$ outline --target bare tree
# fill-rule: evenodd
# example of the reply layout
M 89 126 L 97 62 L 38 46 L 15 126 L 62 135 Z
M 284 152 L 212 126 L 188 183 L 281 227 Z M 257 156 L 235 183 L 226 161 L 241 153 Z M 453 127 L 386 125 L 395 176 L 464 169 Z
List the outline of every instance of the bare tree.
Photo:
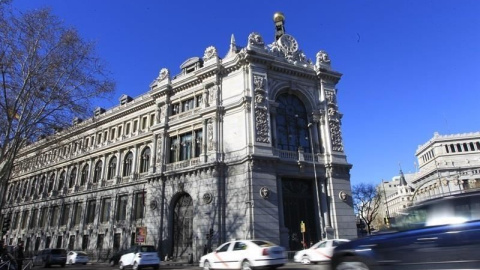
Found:
M 28 143 L 35 141 L 41 136 L 50 135 L 53 131 L 69 126 L 74 117 L 87 117 L 87 112 L 92 112 L 91 107 L 93 98 L 104 97 L 113 92 L 114 84 L 102 63 L 95 53 L 93 43 L 84 41 L 79 35 L 76 30 L 65 26 L 56 16 L 52 15 L 49 9 L 40 9 L 23 13 L 13 10 L 9 5 L 9 1 L 1 1 L 0 6 L 0 136 L 0 198 L 3 198 L 4 190 L 12 169 L 14 161 L 20 149 Z
M 354 205 L 354 210 L 358 217 L 365 223 L 368 234 L 371 234 L 371 225 L 375 220 L 378 214 L 381 203 L 381 195 L 373 184 L 361 183 L 352 187 L 352 194 Z

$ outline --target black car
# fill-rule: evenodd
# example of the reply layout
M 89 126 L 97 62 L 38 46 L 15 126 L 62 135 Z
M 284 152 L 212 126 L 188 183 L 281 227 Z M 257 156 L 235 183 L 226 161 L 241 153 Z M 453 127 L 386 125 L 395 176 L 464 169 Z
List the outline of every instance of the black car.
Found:
M 127 252 L 127 250 L 121 250 L 117 251 L 114 255 L 109 258 L 109 264 L 110 266 L 114 266 L 117 265 L 121 257 L 121 256 Z
M 33 259 L 33 265 L 40 265 L 44 267 L 48 267 L 52 265 L 60 265 L 61 267 L 65 267 L 66 262 L 67 258 L 67 251 L 64 249 L 57 248 L 53 248 L 51 249 L 45 249 L 39 252 Z
M 411 208 L 398 218 L 392 228 L 396 232 L 384 233 L 354 240 L 339 246 L 335 249 L 331 262 L 332 270 L 355 269 L 393 269 L 397 270 L 406 269 L 412 270 L 417 269 L 480 269 L 480 191 L 449 196 L 423 202 Z

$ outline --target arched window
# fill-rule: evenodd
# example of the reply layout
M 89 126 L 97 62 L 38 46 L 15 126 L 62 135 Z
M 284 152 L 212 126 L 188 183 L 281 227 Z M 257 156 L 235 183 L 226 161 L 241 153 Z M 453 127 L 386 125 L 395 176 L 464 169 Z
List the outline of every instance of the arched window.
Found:
M 133 156 L 132 152 L 128 152 L 125 157 L 123 171 L 123 176 L 127 176 L 131 175 L 132 171 Z
M 66 172 L 64 171 L 62 171 L 59 178 L 58 185 L 58 190 L 62 190 L 63 189 L 65 184 Z
M 149 168 L 151 152 L 149 147 L 146 147 L 143 151 L 141 155 L 140 172 L 141 173 L 143 173 L 148 172 Z
M 26 198 L 25 197 L 27 193 L 28 185 L 28 181 L 24 180 L 23 183 L 22 194 L 22 198 Z
M 69 188 L 73 188 L 75 184 L 75 182 L 77 175 L 77 168 L 75 167 L 71 170 L 70 174 L 69 183 Z
M 117 158 L 115 156 L 111 158 L 109 163 L 107 177 L 109 179 L 113 179 L 115 177 L 116 173 L 117 162 Z
M 81 173 L 80 186 L 84 186 L 87 182 L 88 174 L 88 164 L 85 164 L 83 168 Z
M 96 183 L 101 180 L 101 176 L 103 163 L 101 160 L 96 163 L 94 171 L 93 183 Z
M 37 179 L 34 177 L 32 177 L 31 180 L 30 193 L 30 197 L 34 196 L 35 194 L 37 182 Z
M 48 186 L 48 193 L 51 193 L 54 187 L 55 174 L 52 174 L 49 179 Z
M 15 192 L 14 197 L 15 199 L 19 197 L 20 189 L 20 183 L 17 182 L 15 185 Z
M 304 152 L 311 152 L 308 128 L 308 119 L 305 107 L 301 100 L 293 94 L 283 94 L 278 97 L 276 101 L 279 105 L 277 109 L 276 120 L 276 147 L 283 150 L 294 151 L 298 151 L 299 147 L 303 148 Z
M 44 188 L 46 180 L 46 178 L 47 177 L 43 176 L 40 181 L 39 190 L 39 194 L 42 194 L 44 192 Z

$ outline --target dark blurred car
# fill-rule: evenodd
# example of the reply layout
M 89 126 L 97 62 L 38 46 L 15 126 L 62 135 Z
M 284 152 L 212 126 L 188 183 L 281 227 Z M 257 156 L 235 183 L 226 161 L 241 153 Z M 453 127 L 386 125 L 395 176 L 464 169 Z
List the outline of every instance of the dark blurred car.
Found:
M 395 232 L 380 234 L 351 241 L 335 248 L 331 262 L 332 270 L 355 269 L 407 269 L 411 270 L 418 269 L 480 269 L 480 258 L 479 254 L 480 246 L 480 192 L 470 192 L 422 202 L 416 206 L 412 207 L 391 225 Z
M 113 266 L 117 265 L 121 257 L 121 256 L 125 254 L 127 250 L 121 250 L 117 251 L 112 257 L 110 257 L 109 261 L 109 265 L 112 266 Z
M 51 249 L 45 249 L 39 252 L 33 259 L 33 265 L 40 265 L 44 267 L 48 267 L 52 265 L 59 265 L 64 268 L 67 260 L 67 252 L 65 249 L 53 248 Z

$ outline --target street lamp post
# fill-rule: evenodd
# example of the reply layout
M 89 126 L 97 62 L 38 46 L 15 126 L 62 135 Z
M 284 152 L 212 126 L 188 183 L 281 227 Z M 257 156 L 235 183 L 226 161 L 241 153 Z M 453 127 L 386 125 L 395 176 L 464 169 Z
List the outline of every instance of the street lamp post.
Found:
M 315 159 L 315 154 L 312 136 L 311 128 L 313 124 L 312 123 L 308 123 L 308 128 L 309 132 L 310 142 L 312 154 L 312 161 L 314 173 L 315 190 L 319 219 L 321 232 L 322 236 L 321 236 L 323 239 L 324 235 L 325 227 L 323 223 L 322 212 L 320 201 L 319 188 L 317 178 Z M 327 236 L 326 233 L 325 236 Z

